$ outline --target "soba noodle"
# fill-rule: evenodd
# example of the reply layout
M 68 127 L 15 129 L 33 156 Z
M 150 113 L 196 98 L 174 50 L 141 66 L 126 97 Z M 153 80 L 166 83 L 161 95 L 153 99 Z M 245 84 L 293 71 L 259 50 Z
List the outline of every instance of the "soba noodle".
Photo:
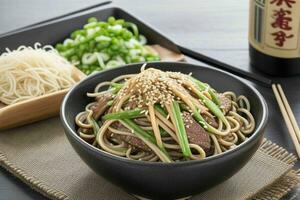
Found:
M 0 101 L 7 105 L 12 104 L 39 96 L 71 87 L 75 82 L 72 77 L 72 66 L 69 62 L 59 55 L 57 51 L 50 45 L 42 47 L 39 43 L 35 43 L 34 48 L 31 47 L 21 46 L 16 50 L 10 51 L 9 49 L 0 56 Z
M 78 133 L 81 138 L 92 145 L 111 154 L 134 160 L 170 162 L 189 160 L 200 160 L 210 156 L 222 153 L 235 147 L 247 139 L 255 129 L 255 121 L 250 111 L 252 106 L 246 96 L 238 96 L 233 92 L 229 91 L 222 93 L 218 93 L 207 84 L 196 79 L 191 76 L 176 72 L 164 72 L 151 68 L 145 70 L 142 66 L 141 73 L 137 74 L 122 75 L 108 82 L 99 83 L 96 87 L 94 92 L 86 94 L 97 100 L 87 105 L 85 111 L 78 114 L 75 120 L 78 127 Z

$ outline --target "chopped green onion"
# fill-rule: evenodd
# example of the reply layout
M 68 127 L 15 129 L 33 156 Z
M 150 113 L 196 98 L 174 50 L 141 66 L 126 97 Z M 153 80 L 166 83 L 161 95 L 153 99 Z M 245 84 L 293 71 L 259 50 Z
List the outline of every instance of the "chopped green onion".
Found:
M 157 110 L 160 114 L 166 118 L 168 115 L 167 111 L 162 108 L 161 105 L 157 104 L 154 105 L 155 110 Z
M 115 94 L 119 92 L 122 88 L 124 85 L 125 84 L 113 83 L 111 85 L 114 90 L 113 93 Z
M 211 90 L 209 90 L 209 93 L 212 98 L 213 102 L 217 105 L 220 106 L 221 104 L 221 102 L 217 94 Z
M 213 114 L 224 122 L 227 121 L 224 115 L 221 110 L 215 103 L 215 102 L 206 97 L 205 95 L 200 92 L 197 95 L 202 101 L 205 105 Z M 200 91 L 202 91 L 208 88 L 208 86 L 200 81 L 194 78 L 191 79 L 197 84 L 197 85 Z M 220 104 L 219 99 L 215 93 L 216 92 L 213 92 L 211 88 L 207 89 L 212 92 L 213 95 L 211 95 L 213 99 L 218 102 L 219 106 Z
M 120 87 L 121 89 L 124 85 L 125 84 L 119 83 L 111 83 L 111 86 L 116 87 Z
M 180 103 L 179 105 L 181 110 L 188 111 L 190 110 L 186 104 Z
M 207 84 L 200 81 L 199 80 L 192 77 L 193 82 L 197 85 L 200 91 L 203 91 L 208 90 L 209 94 L 211 95 L 212 99 L 214 102 L 215 103 L 220 106 L 221 104 L 219 99 L 217 95 L 211 87 Z
M 95 22 L 99 21 L 96 19 L 98 18 L 92 17 L 88 19 L 88 23 Z
M 212 101 L 203 94 L 201 93 L 198 94 L 199 97 L 206 106 L 213 114 L 224 122 L 226 121 L 226 119 L 224 115 L 218 106 Z
M 93 128 L 93 132 L 96 137 L 98 133 L 100 128 L 98 124 L 94 119 L 95 118 L 89 117 L 87 118 L 90 124 L 92 124 Z
M 182 152 L 185 157 L 189 157 L 192 155 L 191 152 L 189 145 L 189 144 L 185 128 L 184 123 L 182 118 L 182 114 L 180 110 L 180 108 L 178 102 L 174 101 L 172 105 L 172 111 L 174 116 L 175 122 L 175 127 L 178 133 L 178 138 L 179 142 Z
M 205 129 L 209 131 L 211 131 L 211 130 L 207 124 L 207 123 L 201 115 L 199 111 L 198 109 L 198 111 L 193 113 L 193 116 L 198 123 Z
M 109 106 L 112 106 L 113 102 L 113 100 L 111 100 L 107 102 L 108 107 Z
M 104 120 L 121 119 L 127 119 L 139 117 L 143 115 L 142 110 L 140 109 L 133 109 L 135 110 L 131 110 L 119 112 L 113 113 L 109 113 L 104 116 L 103 117 Z
M 147 40 L 144 36 L 139 34 L 138 28 L 134 23 L 128 22 L 123 19 L 116 19 L 113 17 L 109 17 L 106 22 L 104 21 L 99 21 L 94 17 L 90 17 L 82 29 L 76 30 L 70 34 L 70 38 L 65 39 L 62 43 L 57 43 L 56 48 L 60 54 L 70 61 L 84 73 L 89 74 L 95 71 L 99 71 L 111 68 L 122 66 L 126 64 L 134 62 L 153 61 L 160 60 L 159 56 L 154 54 L 148 49 L 145 47 Z
M 129 22 L 125 22 L 124 26 L 128 28 L 131 28 L 136 38 L 139 38 L 139 32 L 137 26 L 133 23 Z
M 144 138 L 151 142 L 151 143 L 156 144 L 156 141 L 153 135 L 149 134 L 148 132 L 144 130 L 135 123 L 130 119 L 122 119 L 119 121 L 121 121 L 127 125 L 129 127 L 138 135 L 139 135 Z
M 169 135 L 163 128 L 160 128 L 160 133 L 162 137 L 165 137 Z

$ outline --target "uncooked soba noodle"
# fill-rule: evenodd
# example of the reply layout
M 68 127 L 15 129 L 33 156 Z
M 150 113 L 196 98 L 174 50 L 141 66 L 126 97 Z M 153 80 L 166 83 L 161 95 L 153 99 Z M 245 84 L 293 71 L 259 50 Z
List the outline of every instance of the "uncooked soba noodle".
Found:
M 122 75 L 110 81 L 99 83 L 96 87 L 94 92 L 86 95 L 96 100 L 86 106 L 85 110 L 77 115 L 75 120 L 78 127 L 77 132 L 82 139 L 100 149 L 114 155 L 130 159 L 157 162 L 171 162 L 191 160 L 200 160 L 213 155 L 220 154 L 234 148 L 248 138 L 255 129 L 255 122 L 251 112 L 251 106 L 249 100 L 244 96 L 237 96 L 234 92 L 228 91 L 220 94 L 207 84 L 188 75 L 176 72 L 165 72 L 152 68 L 144 69 L 145 65 L 139 74 Z
M 0 101 L 7 105 L 12 104 L 29 99 L 71 87 L 75 82 L 72 77 L 72 66 L 65 58 L 61 57 L 53 47 L 49 45 L 43 47 L 37 42 L 32 49 L 32 47 L 21 46 L 16 50 L 10 51 L 9 49 L 0 56 Z

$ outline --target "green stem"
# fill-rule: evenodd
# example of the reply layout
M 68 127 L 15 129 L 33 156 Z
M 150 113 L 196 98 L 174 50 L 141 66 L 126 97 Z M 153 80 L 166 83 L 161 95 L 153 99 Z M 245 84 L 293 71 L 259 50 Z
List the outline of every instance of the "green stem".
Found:
M 207 122 L 206 122 L 200 113 L 199 109 L 198 111 L 193 113 L 194 114 L 193 116 L 196 121 L 206 130 L 209 132 L 214 132 L 214 130 L 210 127 L 212 126 L 208 126 Z
M 178 134 L 178 138 L 180 146 L 182 150 L 183 154 L 185 157 L 189 157 L 192 155 L 191 152 L 189 145 L 189 144 L 185 128 L 184 123 L 182 118 L 182 114 L 180 110 L 180 108 L 178 102 L 174 101 L 172 105 L 172 111 L 174 116 L 175 122 L 175 127 L 177 130 Z
M 221 104 L 221 103 L 218 96 L 217 95 L 214 91 L 209 85 L 198 80 L 192 77 L 192 81 L 197 85 L 200 91 L 203 91 L 208 90 L 208 91 L 212 98 L 213 102 L 217 104 L 219 107 Z
M 142 116 L 143 114 L 141 109 L 136 108 L 136 109 L 113 113 L 109 113 L 104 116 L 103 117 L 104 120 L 121 119 L 125 119 L 136 118 Z
M 123 119 L 119 120 L 122 121 L 124 123 L 134 131 L 134 133 L 135 133 L 141 137 L 145 138 L 146 139 L 151 142 L 151 143 L 156 144 L 156 142 L 155 138 L 146 131 L 144 130 L 133 121 L 130 119 Z
M 111 100 L 107 102 L 108 107 L 109 106 L 112 106 L 114 100 Z
M 115 94 L 119 92 L 122 88 L 124 85 L 125 84 L 115 83 L 111 83 L 111 87 L 113 88 L 113 93 Z
M 169 135 L 163 128 L 160 128 L 160 133 L 162 137 L 165 137 Z
M 168 114 L 161 106 L 162 105 L 156 104 L 154 106 L 155 110 L 157 110 L 160 114 L 166 118 Z
M 98 133 L 100 128 L 98 124 L 92 117 L 89 117 L 87 118 L 90 124 L 92 124 L 93 128 L 93 132 L 96 137 Z
M 200 91 L 198 94 L 199 97 L 205 105 L 213 114 L 224 122 L 226 121 L 226 119 L 224 115 L 218 106 L 212 101 L 203 94 Z

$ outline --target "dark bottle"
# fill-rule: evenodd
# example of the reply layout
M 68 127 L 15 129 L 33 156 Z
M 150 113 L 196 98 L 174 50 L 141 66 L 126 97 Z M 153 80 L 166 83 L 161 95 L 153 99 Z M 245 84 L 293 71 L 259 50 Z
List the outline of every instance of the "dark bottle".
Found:
M 300 74 L 300 0 L 250 0 L 249 34 L 249 50 L 251 66 L 267 74 L 279 76 L 287 76 Z

